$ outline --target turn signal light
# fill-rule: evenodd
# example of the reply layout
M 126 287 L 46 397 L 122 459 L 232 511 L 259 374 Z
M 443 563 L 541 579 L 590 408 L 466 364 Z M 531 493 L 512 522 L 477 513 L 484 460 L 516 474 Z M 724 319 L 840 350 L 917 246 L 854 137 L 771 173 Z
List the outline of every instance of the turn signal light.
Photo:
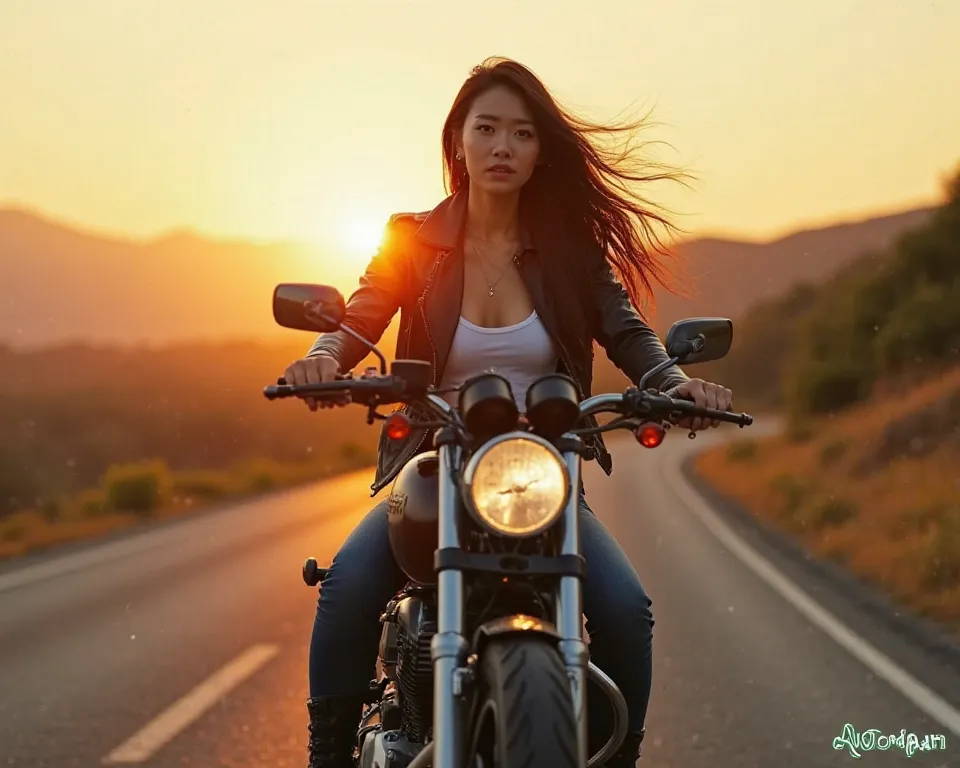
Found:
M 640 425 L 635 433 L 635 437 L 640 444 L 647 448 L 655 448 L 661 444 L 665 436 L 665 431 L 662 425 L 654 422 L 647 422 Z
M 410 421 L 406 415 L 401 413 L 394 413 L 386 418 L 386 433 L 389 439 L 394 440 L 402 440 L 409 436 L 411 429 Z

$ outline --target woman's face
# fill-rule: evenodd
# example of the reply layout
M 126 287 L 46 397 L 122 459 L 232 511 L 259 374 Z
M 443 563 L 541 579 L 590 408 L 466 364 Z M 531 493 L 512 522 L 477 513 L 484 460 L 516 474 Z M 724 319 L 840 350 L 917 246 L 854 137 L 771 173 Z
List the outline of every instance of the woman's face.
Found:
M 468 113 L 463 129 L 461 146 L 472 186 L 492 194 L 512 194 L 518 192 L 533 174 L 540 152 L 540 142 L 530 113 L 522 99 L 505 86 L 495 86 L 476 98 Z

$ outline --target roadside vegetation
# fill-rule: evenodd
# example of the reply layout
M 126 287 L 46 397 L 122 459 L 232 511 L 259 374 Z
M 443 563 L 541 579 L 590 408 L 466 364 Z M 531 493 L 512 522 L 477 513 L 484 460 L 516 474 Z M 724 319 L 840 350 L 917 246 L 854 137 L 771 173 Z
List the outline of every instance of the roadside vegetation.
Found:
M 696 470 L 717 489 L 741 502 L 765 523 L 796 537 L 815 554 L 838 561 L 917 611 L 960 631 L 960 177 L 958 173 L 946 186 L 945 202 L 926 226 L 906 234 L 888 251 L 865 254 L 822 285 L 806 285 L 750 311 L 737 327 L 739 339 L 733 354 L 711 366 L 709 377 L 726 382 L 752 406 L 780 411 L 786 418 L 785 434 L 765 439 L 742 439 L 700 455 Z
M 297 334 L 289 344 L 226 343 L 218 344 L 191 343 L 154 348 L 116 349 L 76 345 L 26 352 L 0 348 L 0 456 L 0 558 L 16 556 L 69 541 L 94 537 L 129 526 L 195 512 L 231 500 L 316 481 L 367 467 L 372 481 L 380 425 L 366 425 L 366 410 L 357 406 L 311 413 L 300 401 L 266 401 L 261 391 L 309 346 L 310 336 Z M 598 371 L 597 386 L 616 390 L 628 384 L 625 378 L 607 365 Z M 380 343 L 386 354 L 393 350 L 394 337 L 387 335 Z M 359 366 L 376 363 L 372 355 Z
M 366 426 L 364 411 L 357 407 L 311 414 L 301 402 L 267 402 L 261 392 L 304 347 L 303 340 L 289 345 L 179 345 L 166 348 L 121 350 L 76 346 L 32 352 L 0 351 L 0 433 L 6 437 L 0 444 L 0 557 L 11 557 L 67 541 L 95 536 L 135 524 L 196 511 L 221 502 L 288 487 L 374 465 L 378 426 Z

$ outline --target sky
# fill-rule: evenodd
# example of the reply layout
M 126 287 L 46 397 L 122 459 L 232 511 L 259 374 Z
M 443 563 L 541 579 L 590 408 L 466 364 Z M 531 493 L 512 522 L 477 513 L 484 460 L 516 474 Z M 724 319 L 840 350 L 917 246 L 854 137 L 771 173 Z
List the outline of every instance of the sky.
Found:
M 429 209 L 443 198 L 439 132 L 455 94 L 471 67 L 492 54 L 512 57 L 531 67 L 562 102 L 594 119 L 653 109 L 647 138 L 668 143 L 657 156 L 696 175 L 692 191 L 669 185 L 646 192 L 678 213 L 675 222 L 689 232 L 770 238 L 802 226 L 887 212 L 937 201 L 944 178 L 960 164 L 960 53 L 956 44 L 960 7 L 956 0 L 815 0 L 775 3 L 764 0 L 605 0 L 589 2 L 566 0 L 379 0 L 31 0 L 0 5 L 0 206 L 27 207 L 84 228 L 145 238 L 185 227 L 216 236 L 309 240 L 347 249 L 378 235 L 390 212 Z

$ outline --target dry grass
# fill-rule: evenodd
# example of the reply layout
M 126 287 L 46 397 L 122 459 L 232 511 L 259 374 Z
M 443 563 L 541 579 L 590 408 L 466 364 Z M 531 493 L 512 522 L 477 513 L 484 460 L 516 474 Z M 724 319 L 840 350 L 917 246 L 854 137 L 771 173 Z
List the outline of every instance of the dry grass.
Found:
M 372 465 L 376 457 L 359 453 L 333 467 L 314 463 L 288 464 L 264 460 L 242 462 L 226 471 L 192 471 L 170 473 L 161 461 L 112 467 L 104 476 L 103 487 L 88 489 L 47 509 L 27 509 L 0 518 L 0 559 L 16 557 L 64 543 L 95 538 L 150 520 L 164 520 L 196 512 L 217 502 L 292 487 Z M 152 506 L 118 511 L 110 483 L 131 476 L 161 478 L 161 492 Z
M 960 367 L 937 379 L 897 395 L 888 395 L 838 416 L 815 423 L 804 435 L 779 436 L 757 441 L 745 440 L 702 454 L 696 470 L 718 490 L 738 500 L 755 515 L 776 528 L 799 538 L 812 553 L 844 563 L 850 570 L 871 581 L 905 605 L 952 628 L 960 628 L 960 421 L 952 427 L 943 420 L 960 417 L 944 404 L 960 403 L 960 371 Z M 930 423 L 931 413 L 939 417 L 940 434 L 933 440 L 930 429 L 910 429 L 911 424 Z M 904 446 L 891 454 L 899 439 Z

